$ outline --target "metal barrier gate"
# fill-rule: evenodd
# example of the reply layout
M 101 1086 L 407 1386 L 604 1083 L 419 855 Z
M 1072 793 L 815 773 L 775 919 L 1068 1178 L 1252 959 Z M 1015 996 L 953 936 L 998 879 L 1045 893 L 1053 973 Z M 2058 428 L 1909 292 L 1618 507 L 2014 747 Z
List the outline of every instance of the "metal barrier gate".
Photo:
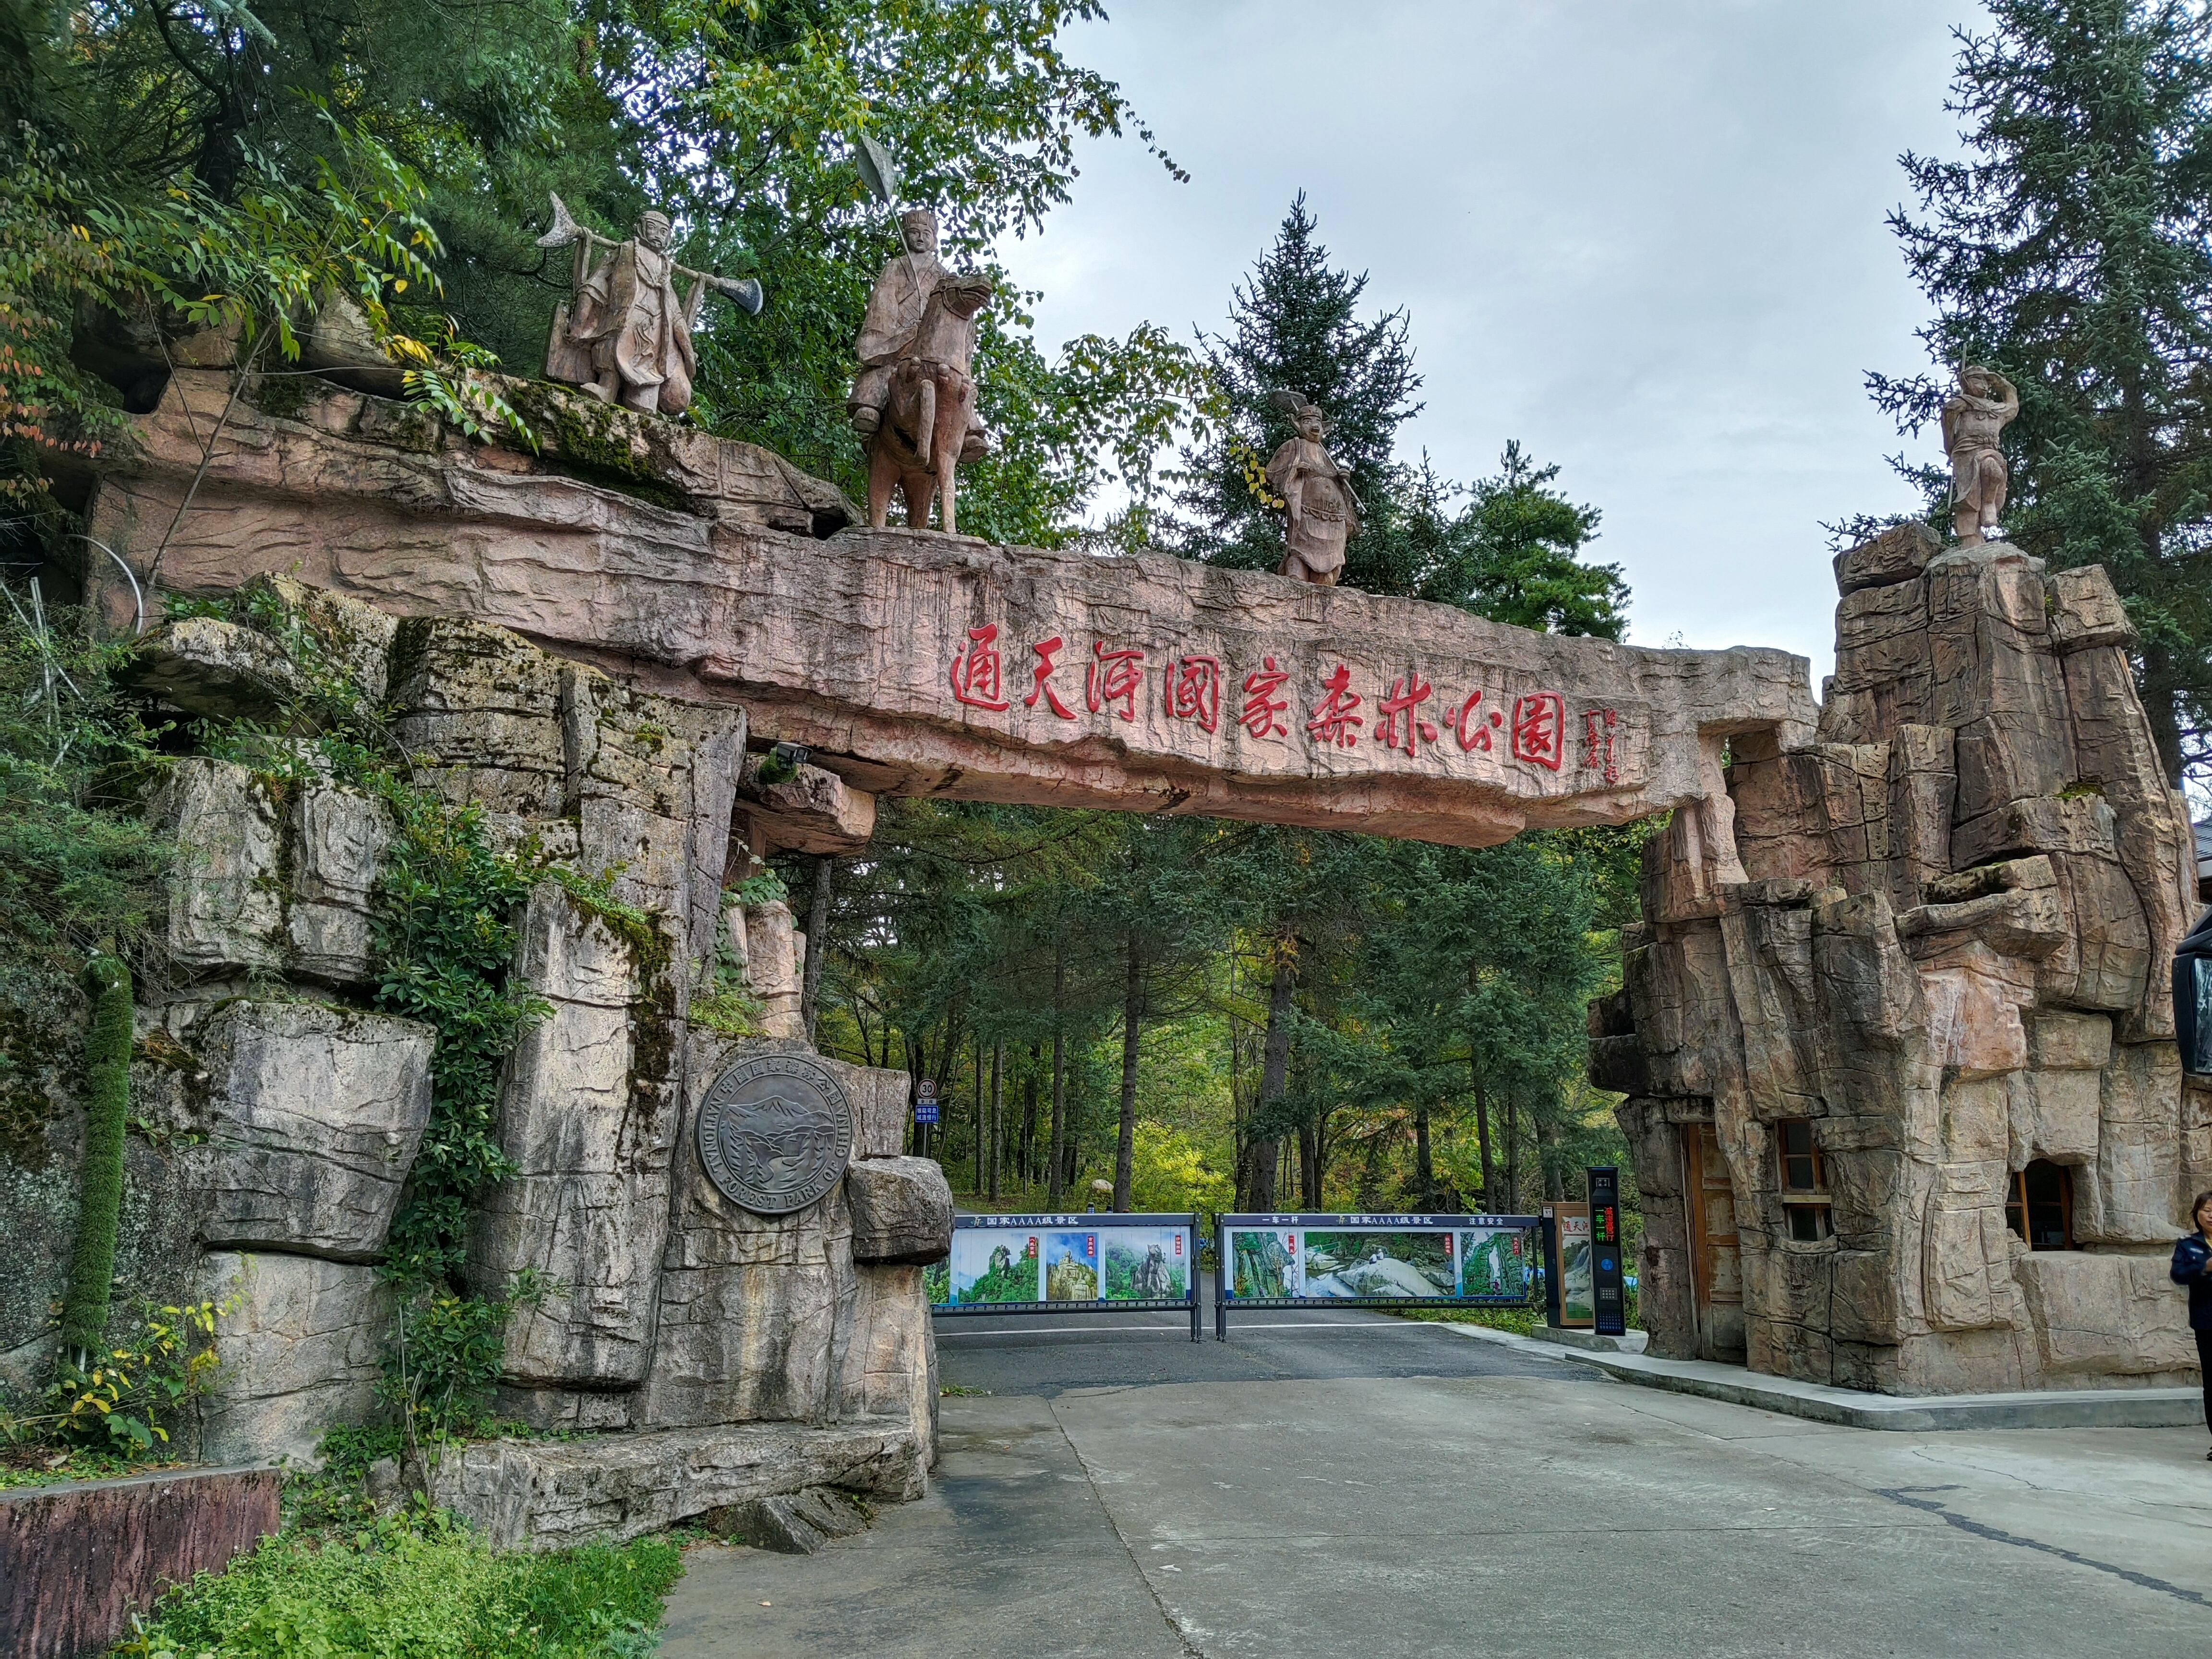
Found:
M 1252 1213 L 1217 1217 L 1219 1270 L 1216 1277 L 1215 1317 L 1217 1340 L 1225 1340 L 1231 1308 L 1526 1306 L 1539 1258 L 1536 1234 L 1540 1218 L 1534 1215 Z
M 925 1270 L 932 1312 L 939 1316 L 1188 1310 L 1194 1342 L 1203 1334 L 1198 1287 L 1198 1216 L 1189 1213 L 1092 1212 L 1025 1215 L 957 1214 L 950 1258 Z

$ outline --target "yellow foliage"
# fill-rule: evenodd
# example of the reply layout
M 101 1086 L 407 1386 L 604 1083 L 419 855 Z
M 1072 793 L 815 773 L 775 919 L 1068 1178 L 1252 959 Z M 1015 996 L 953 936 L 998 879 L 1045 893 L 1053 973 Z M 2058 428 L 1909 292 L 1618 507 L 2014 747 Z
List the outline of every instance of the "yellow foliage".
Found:
M 1235 1199 L 1231 1176 L 1210 1168 L 1200 1147 L 1182 1132 L 1149 1120 L 1139 1120 L 1134 1127 L 1132 1189 L 1133 1208 L 1146 1212 L 1200 1212 L 1211 1214 L 1231 1208 Z

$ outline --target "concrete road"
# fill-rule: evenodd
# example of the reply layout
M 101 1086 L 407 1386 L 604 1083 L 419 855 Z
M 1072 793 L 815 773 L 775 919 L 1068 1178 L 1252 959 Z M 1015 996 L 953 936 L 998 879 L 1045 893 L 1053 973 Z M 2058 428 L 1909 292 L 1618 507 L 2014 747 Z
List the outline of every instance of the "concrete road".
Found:
M 1347 1312 L 1252 1315 L 1225 1345 L 1188 1343 L 1186 1326 L 1073 1316 L 1008 1330 L 941 1322 L 945 1382 L 992 1392 L 944 1400 L 944 1455 L 929 1497 L 811 1559 L 699 1547 L 670 1604 L 665 1658 L 1245 1659 L 1615 1654 L 1775 1659 L 1778 1656 L 2212 1656 L 2212 1472 L 2200 1433 L 2180 1430 L 1905 1435 L 1838 1428 L 1609 1382 L 1581 1367 L 1528 1359 L 1455 1332 Z

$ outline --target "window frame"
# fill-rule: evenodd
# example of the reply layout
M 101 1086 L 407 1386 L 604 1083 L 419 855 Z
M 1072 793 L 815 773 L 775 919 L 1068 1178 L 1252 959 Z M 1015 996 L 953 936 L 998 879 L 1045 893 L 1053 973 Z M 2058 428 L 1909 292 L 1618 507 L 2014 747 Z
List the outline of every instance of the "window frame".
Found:
M 2054 1252 L 2080 1249 L 2074 1231 L 2073 1167 L 2046 1158 L 2036 1158 L 2018 1170 L 2008 1170 L 2004 1208 L 2007 1225 L 2033 1252 Z M 2039 1164 L 2054 1170 L 2058 1176 L 2061 1243 L 2055 1244 L 2038 1244 L 2033 1237 L 2033 1214 L 2027 1190 L 2027 1174 Z
M 1826 1158 L 1814 1129 L 1814 1120 L 1808 1117 L 1777 1120 L 1773 1124 L 1778 1171 L 1788 1243 L 1816 1243 L 1832 1241 L 1834 1236 Z M 1792 1161 L 1810 1161 L 1812 1186 L 1792 1185 Z M 1790 1151 L 1791 1131 L 1802 1127 L 1804 1133 L 1804 1151 Z M 1809 1237 L 1800 1237 L 1800 1225 L 1808 1230 Z

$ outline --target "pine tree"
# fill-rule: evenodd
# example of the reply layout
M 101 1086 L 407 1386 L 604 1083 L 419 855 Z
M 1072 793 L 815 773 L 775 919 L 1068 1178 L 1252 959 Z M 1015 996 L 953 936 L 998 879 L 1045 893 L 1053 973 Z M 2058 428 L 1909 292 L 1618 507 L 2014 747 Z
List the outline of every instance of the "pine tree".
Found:
M 1177 549 L 1188 556 L 1242 568 L 1273 568 L 1282 558 L 1282 520 L 1255 487 L 1259 471 L 1275 448 L 1292 434 L 1288 416 L 1268 402 L 1271 392 L 1291 390 L 1322 406 L 1329 418 L 1329 450 L 1351 475 L 1354 490 L 1372 512 L 1382 505 L 1401 483 L 1391 453 L 1397 428 L 1422 406 L 1409 400 L 1419 387 L 1402 307 L 1364 322 L 1358 314 L 1369 278 L 1333 268 L 1302 191 L 1282 222 L 1275 244 L 1232 297 L 1228 332 L 1201 337 L 1225 409 L 1219 427 L 1205 444 L 1185 453 L 1185 486 L 1176 499 L 1186 515 Z M 1376 544 L 1363 535 L 1351 542 L 1343 580 L 1350 586 L 1398 592 L 1367 556 Z
M 1993 31 L 1963 33 L 1949 110 L 1966 121 L 1967 159 L 1954 162 L 1909 155 L 1902 159 L 1924 216 L 1891 215 L 1913 277 L 1940 310 L 1921 335 L 1937 368 L 1907 379 L 1869 374 L 1869 390 L 1907 432 L 1931 424 L 1963 359 L 1992 363 L 2015 381 L 2023 406 L 2004 443 L 2014 468 L 2008 539 L 2059 567 L 2103 562 L 2142 635 L 2136 662 L 2145 702 L 2169 777 L 2212 759 L 2212 20 L 2181 0 L 1991 0 Z M 1942 501 L 1948 475 L 1899 464 Z
M 1498 473 L 1471 486 L 1469 505 L 1449 523 L 1441 517 L 1444 493 L 1425 462 L 1413 476 L 1391 528 L 1418 550 L 1415 596 L 1452 604 L 1499 623 L 1565 635 L 1621 639 L 1626 630 L 1627 588 L 1617 565 L 1584 563 L 1578 552 L 1595 536 L 1601 515 L 1596 508 L 1574 502 L 1553 488 L 1560 467 L 1534 464 L 1515 441 L 1506 444 Z

